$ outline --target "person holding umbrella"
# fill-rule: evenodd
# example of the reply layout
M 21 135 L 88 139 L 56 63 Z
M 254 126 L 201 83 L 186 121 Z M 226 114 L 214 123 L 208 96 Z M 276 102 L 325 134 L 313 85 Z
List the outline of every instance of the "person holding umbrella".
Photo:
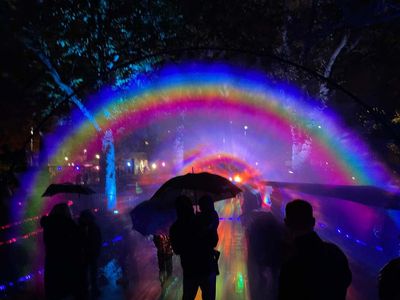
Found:
M 83 278 L 82 252 L 83 248 L 80 241 L 78 225 L 73 221 L 70 209 L 66 203 L 59 203 L 54 206 L 48 216 L 43 216 L 40 221 L 41 226 L 43 229 L 43 237 L 45 248 L 45 271 L 44 276 L 45 294 L 45 298 L 49 300 L 59 299 L 63 299 L 67 297 L 73 297 L 73 299 L 81 299 L 85 296 L 81 294 L 80 282 Z
M 188 300 L 195 299 L 199 286 L 202 292 L 202 298 L 205 300 L 211 300 L 215 299 L 216 285 L 216 279 L 217 271 L 215 267 L 215 254 L 213 249 L 202 235 L 201 228 L 195 216 L 191 200 L 185 196 L 179 196 L 175 202 L 177 217 L 177 221 L 170 227 L 170 235 L 173 251 L 180 256 L 183 273 L 183 293 L 182 300 Z

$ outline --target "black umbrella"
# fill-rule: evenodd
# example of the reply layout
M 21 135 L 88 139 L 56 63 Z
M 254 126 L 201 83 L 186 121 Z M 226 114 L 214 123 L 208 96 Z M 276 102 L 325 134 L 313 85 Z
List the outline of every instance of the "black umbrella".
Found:
M 82 194 L 86 195 L 93 194 L 96 192 L 90 188 L 86 186 L 76 184 L 68 183 L 62 183 L 60 184 L 50 184 L 46 190 L 43 194 L 42 197 L 47 197 L 55 195 L 61 193 L 67 193 Z
M 159 232 L 168 233 L 169 229 L 172 224 L 176 219 L 176 212 L 174 208 L 160 208 L 157 201 L 152 201 L 148 200 L 141 203 L 134 208 L 130 213 L 131 218 L 132 222 L 132 228 L 137 231 L 144 235 L 155 234 Z
M 167 207 L 174 207 L 174 201 L 177 196 L 185 192 L 193 192 L 197 196 L 204 194 L 209 194 L 215 201 L 222 200 L 234 197 L 241 192 L 241 189 L 239 188 L 226 178 L 212 173 L 203 172 L 201 173 L 189 173 L 185 175 L 172 178 L 165 182 L 156 192 L 150 200 L 151 201 L 161 201 Z
M 134 208 L 129 215 L 131 215 L 133 228 L 144 235 L 153 234 L 159 231 L 167 233 L 170 226 L 176 219 L 176 213 L 174 207 L 174 202 L 177 196 L 190 192 L 194 192 L 195 196 L 198 197 L 204 194 L 209 194 L 216 201 L 235 197 L 241 190 L 227 179 L 218 175 L 204 172 L 202 173 L 190 173 L 185 175 L 172 178 L 165 182 L 156 192 L 151 199 L 143 202 Z

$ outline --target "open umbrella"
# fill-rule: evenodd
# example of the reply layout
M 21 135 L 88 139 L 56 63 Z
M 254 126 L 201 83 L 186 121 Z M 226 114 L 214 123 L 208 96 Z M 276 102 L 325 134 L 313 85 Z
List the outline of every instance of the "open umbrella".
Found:
M 130 213 L 131 218 L 132 222 L 132 228 L 140 233 L 145 236 L 150 234 L 154 234 L 162 232 L 168 234 L 169 229 L 172 224 L 176 219 L 176 213 L 175 209 L 171 208 L 164 209 L 160 208 L 157 202 L 148 200 L 141 203 L 134 208 Z
M 53 196 L 60 193 L 67 193 L 82 194 L 86 195 L 93 194 L 96 192 L 90 188 L 86 186 L 76 184 L 68 183 L 62 183 L 60 184 L 50 184 L 47 188 L 45 192 L 43 193 L 42 197 L 46 197 Z
M 214 174 L 206 172 L 200 173 L 191 173 L 181 176 L 174 177 L 165 182 L 156 192 L 149 201 L 162 201 L 166 207 L 174 207 L 174 202 L 177 196 L 188 192 L 192 192 L 197 196 L 204 194 L 209 194 L 215 201 L 227 199 L 234 197 L 241 192 L 241 189 L 224 177 Z
M 180 195 L 192 192 L 198 197 L 204 194 L 209 194 L 216 201 L 235 197 L 241 190 L 227 179 L 218 175 L 205 172 L 201 173 L 190 173 L 182 176 L 178 176 L 170 179 L 163 184 L 149 200 L 143 202 L 134 208 L 130 213 L 132 220 L 133 229 L 137 230 L 144 235 L 153 234 L 157 232 L 168 232 L 169 227 L 175 221 L 176 217 L 174 206 L 175 199 Z

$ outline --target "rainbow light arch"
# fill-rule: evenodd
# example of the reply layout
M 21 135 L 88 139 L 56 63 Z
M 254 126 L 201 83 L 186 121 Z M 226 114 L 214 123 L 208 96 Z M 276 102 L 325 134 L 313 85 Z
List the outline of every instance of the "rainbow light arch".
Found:
M 227 112 L 238 112 L 256 117 L 260 120 L 260 124 L 267 132 L 273 123 L 273 130 L 268 133 L 277 139 L 287 139 L 290 135 L 287 129 L 294 125 L 312 138 L 313 146 L 319 149 L 321 160 L 328 160 L 337 163 L 336 174 L 341 178 L 343 183 L 374 185 L 384 187 L 391 178 L 385 166 L 373 157 L 364 142 L 358 137 L 340 125 L 340 121 L 332 112 L 316 110 L 317 102 L 307 98 L 289 86 L 275 83 L 263 74 L 225 65 L 217 64 L 206 65 L 198 63 L 190 63 L 185 65 L 164 68 L 139 87 L 132 83 L 131 87 L 120 90 L 107 89 L 90 99 L 88 106 L 89 110 L 94 112 L 94 117 L 103 131 L 109 129 L 113 130 L 115 142 L 134 131 L 147 126 L 151 123 L 178 113 L 182 108 L 188 113 L 214 111 L 223 114 Z M 88 150 L 99 147 L 99 139 L 101 135 L 85 117 L 77 110 L 72 114 L 73 128 L 67 132 L 58 131 L 48 136 L 46 154 L 52 162 L 64 151 L 71 152 L 70 156 L 76 155 L 84 144 Z M 30 202 L 26 208 L 30 215 L 39 211 L 43 201 L 40 195 L 49 183 L 46 177 L 47 164 L 27 178 L 26 189 L 31 191 Z M 119 133 L 121 127 L 126 129 Z

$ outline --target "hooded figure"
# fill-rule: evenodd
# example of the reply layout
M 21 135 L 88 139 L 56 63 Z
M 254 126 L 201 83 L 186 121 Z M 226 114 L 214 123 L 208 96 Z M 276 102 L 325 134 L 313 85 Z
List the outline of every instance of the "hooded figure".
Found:
M 44 278 L 46 299 L 62 299 L 69 296 L 78 297 L 79 289 L 79 281 L 82 263 L 82 248 L 79 237 L 79 232 L 77 224 L 73 221 L 71 211 L 66 203 L 61 203 L 54 206 L 48 216 L 42 216 L 40 223 L 43 230 L 43 236 L 45 248 L 45 271 Z

